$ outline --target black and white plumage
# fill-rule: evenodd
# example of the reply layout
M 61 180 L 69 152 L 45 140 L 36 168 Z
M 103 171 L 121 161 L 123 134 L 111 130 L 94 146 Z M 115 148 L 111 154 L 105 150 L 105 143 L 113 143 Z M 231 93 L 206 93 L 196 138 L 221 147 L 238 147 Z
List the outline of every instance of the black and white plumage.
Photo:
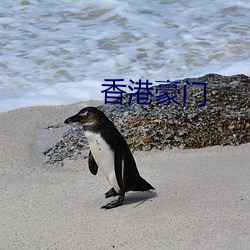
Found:
M 126 141 L 110 120 L 106 116 L 103 112 L 94 107 L 88 107 L 83 109 L 75 115 L 65 120 L 65 123 L 77 122 L 81 123 L 89 144 L 90 149 L 89 158 L 89 168 L 91 173 L 96 175 L 99 167 L 113 188 L 104 194 L 108 197 L 119 195 L 118 200 L 116 200 L 103 206 L 102 208 L 108 209 L 122 205 L 126 191 L 147 191 L 154 188 L 140 176 L 133 156 Z

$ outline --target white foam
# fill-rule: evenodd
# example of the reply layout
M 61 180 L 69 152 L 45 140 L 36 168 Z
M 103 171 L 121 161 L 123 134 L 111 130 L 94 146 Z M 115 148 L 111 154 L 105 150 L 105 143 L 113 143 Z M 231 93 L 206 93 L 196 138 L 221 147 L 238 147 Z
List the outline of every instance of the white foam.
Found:
M 249 76 L 250 76 L 250 60 L 244 60 L 246 61 L 241 61 L 229 66 L 230 67 L 225 68 L 220 71 L 219 70 L 219 74 L 226 75 L 231 76 L 229 75 L 243 74 Z
M 130 78 L 136 81 L 140 79 L 147 79 L 151 81 L 167 79 L 179 79 L 185 77 L 199 76 L 209 73 L 218 73 L 227 75 L 240 74 L 250 75 L 249 68 L 249 60 L 250 56 L 249 43 L 250 32 L 249 23 L 250 2 L 226 0 L 154 1 L 131 1 L 99 0 L 95 1 L 85 0 L 77 0 L 73 2 L 69 0 L 59 1 L 44 0 L 40 1 L 14 1 L 2 0 L 0 8 L 0 71 L 1 75 L 0 84 L 0 112 L 22 107 L 38 105 L 52 105 L 65 104 L 92 99 L 104 99 L 103 88 L 104 79 L 111 78 L 123 78 L 127 84 Z
M 67 83 L 60 83 L 52 85 L 45 86 L 41 84 L 36 88 L 31 90 L 23 91 L 23 93 L 11 98 L 1 98 L 1 111 L 4 112 L 19 108 L 42 105 L 57 105 L 70 104 L 87 100 L 99 100 L 103 99 L 103 95 L 101 92 L 103 89 L 101 82 L 88 80 L 87 81 Z

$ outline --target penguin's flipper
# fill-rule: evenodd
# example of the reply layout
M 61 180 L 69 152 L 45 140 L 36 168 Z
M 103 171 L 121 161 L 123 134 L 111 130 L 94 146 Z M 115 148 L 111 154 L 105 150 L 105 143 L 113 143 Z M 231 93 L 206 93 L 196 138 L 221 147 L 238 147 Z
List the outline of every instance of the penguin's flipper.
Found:
M 119 194 L 114 190 L 116 189 L 112 188 L 107 192 L 106 191 L 105 196 L 106 198 L 113 197 L 117 196 Z
M 115 164 L 115 173 L 117 181 L 118 184 L 121 190 L 123 189 L 122 171 L 122 149 L 120 147 L 116 146 L 115 149 L 114 166 Z
M 88 158 L 89 168 L 90 172 L 94 175 L 96 175 L 98 170 L 98 165 L 97 165 L 93 156 L 90 150 L 89 155 L 89 160 Z

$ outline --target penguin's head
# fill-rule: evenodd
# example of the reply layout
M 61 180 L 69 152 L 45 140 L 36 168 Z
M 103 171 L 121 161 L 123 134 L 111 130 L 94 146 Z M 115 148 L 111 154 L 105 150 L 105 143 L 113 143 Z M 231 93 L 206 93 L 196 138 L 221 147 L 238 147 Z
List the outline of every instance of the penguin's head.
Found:
M 77 122 L 81 123 L 84 127 L 96 126 L 101 123 L 105 120 L 108 119 L 101 111 L 94 107 L 87 107 L 81 110 L 75 115 L 66 119 L 65 122 L 65 123 L 69 124 L 72 123 Z

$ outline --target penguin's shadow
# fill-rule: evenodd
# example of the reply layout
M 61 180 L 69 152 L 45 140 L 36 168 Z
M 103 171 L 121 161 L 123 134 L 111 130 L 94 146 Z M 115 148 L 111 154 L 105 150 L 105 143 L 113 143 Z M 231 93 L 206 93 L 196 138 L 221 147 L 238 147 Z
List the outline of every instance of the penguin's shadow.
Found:
M 125 197 L 123 205 L 135 204 L 134 208 L 142 204 L 148 200 L 157 197 L 157 193 L 154 191 L 147 191 L 143 192 L 135 192 L 127 193 Z

